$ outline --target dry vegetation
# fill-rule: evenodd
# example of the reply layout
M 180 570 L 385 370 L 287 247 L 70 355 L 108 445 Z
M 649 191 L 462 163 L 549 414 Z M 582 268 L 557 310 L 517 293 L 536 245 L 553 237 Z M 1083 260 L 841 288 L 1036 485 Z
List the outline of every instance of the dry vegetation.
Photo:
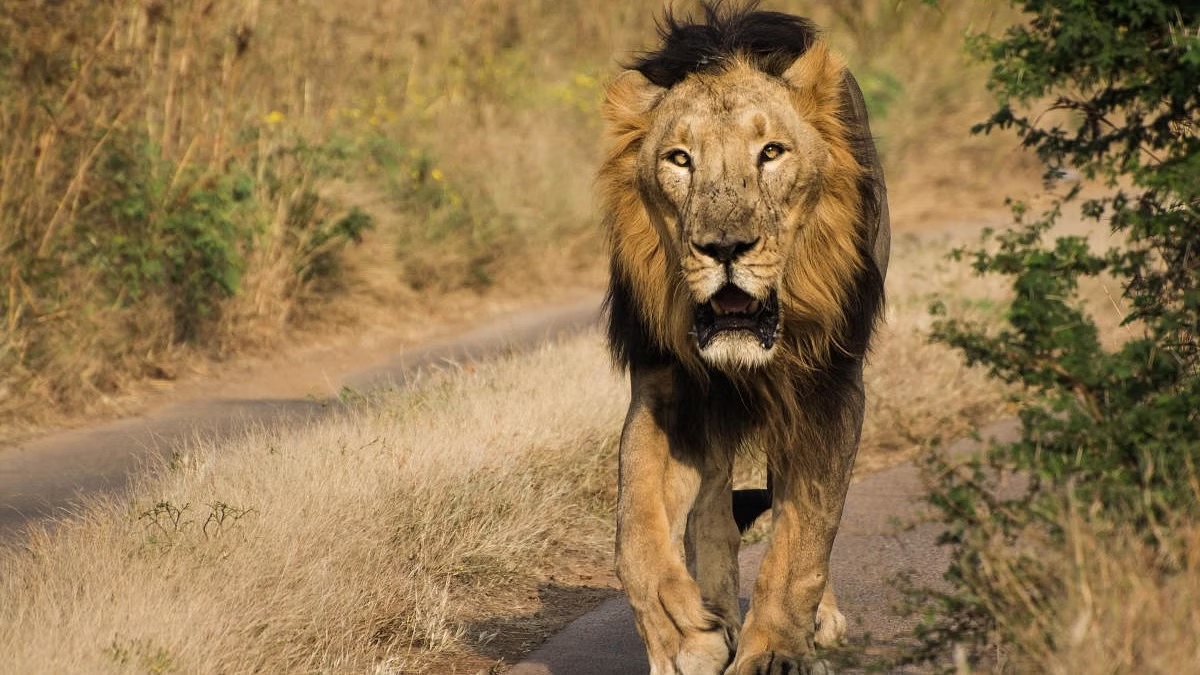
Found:
M 1012 138 L 972 136 L 967 131 L 992 112 L 993 102 L 984 85 L 987 69 L 965 47 L 969 34 L 999 32 L 1016 20 L 1016 15 L 1006 3 L 957 1 L 936 3 L 859 0 L 823 0 L 813 3 L 798 2 L 782 3 L 787 9 L 812 16 L 827 29 L 827 38 L 844 54 L 867 96 L 872 126 L 887 174 L 893 223 L 899 231 L 921 231 L 932 227 L 961 226 L 993 217 L 1002 208 L 1004 196 L 1023 196 L 1037 188 L 1040 169 L 1030 156 L 1021 152 Z
M 338 324 L 379 319 L 385 306 L 419 306 L 455 289 L 521 288 L 595 264 L 594 246 L 576 256 L 575 247 L 598 240 L 588 214 L 597 76 L 615 49 L 610 33 L 621 12 L 599 16 L 550 3 L 476 2 L 276 2 L 17 0 L 0 8 L 0 268 L 9 290 L 0 299 L 0 422 L 7 430 L 107 405 L 139 378 L 170 378 L 196 357 L 224 356 L 271 344 L 296 327 L 319 328 L 332 307 Z M 568 254 L 560 265 L 530 266 L 547 248 Z
M 1200 571 L 1194 554 L 1200 544 L 1200 526 L 1184 521 L 1162 524 L 1174 531 L 1171 547 L 1150 546 L 1145 533 L 1113 524 L 1102 515 L 1103 507 L 1097 503 L 1093 508 L 1070 510 L 1063 541 L 1047 541 L 1044 529 L 1030 528 L 1024 537 L 1024 546 L 1038 552 L 1036 563 L 1017 554 L 1008 538 L 997 532 L 986 532 L 993 542 L 981 548 L 977 565 L 967 572 L 971 582 L 989 590 L 978 595 L 1010 640 L 995 647 L 986 669 L 998 673 L 1140 673 L 1169 674 L 1194 671 L 1200 660 L 1200 643 L 1195 632 L 1200 618 Z M 1200 483 L 1193 484 L 1196 496 L 1200 500 Z M 971 672 L 964 664 L 959 672 Z
M 608 370 L 608 358 L 594 337 L 474 369 L 438 375 L 412 389 L 379 393 L 326 420 L 290 430 L 254 431 L 220 448 L 205 442 L 185 449 L 167 466 L 137 482 L 128 498 L 91 505 L 0 556 L 0 649 L 8 672 L 414 672 L 427 668 L 439 657 L 473 647 L 486 651 L 489 632 L 469 628 L 502 612 L 536 608 L 537 582 L 551 577 L 568 554 L 600 566 L 611 545 L 615 434 L 624 412 L 625 385 Z M 546 382 L 587 382 L 568 394 Z
M 1035 657 L 1036 670 L 1057 675 L 1080 672 L 1145 673 L 1166 674 L 1184 672 L 1200 664 L 1200 642 L 1195 633 L 1200 622 L 1200 569 L 1194 552 L 1200 548 L 1200 525 L 1178 522 L 1180 550 L 1165 552 L 1176 560 L 1163 560 L 1163 552 L 1153 550 L 1136 531 L 1117 531 L 1099 519 L 1070 522 L 1066 551 L 1071 555 L 1052 560 L 1048 575 L 1065 581 L 1067 602 L 1063 606 L 1039 608 L 1038 620 L 1031 625 L 1042 631 L 1041 635 L 1026 629 L 1021 649 Z M 1180 568 L 1177 560 L 1188 560 L 1187 566 Z
M 858 472 L 868 472 L 912 458 L 917 452 L 964 436 L 988 422 L 998 419 L 1007 413 L 1005 390 L 979 369 L 965 367 L 958 355 L 943 345 L 930 343 L 927 337 L 931 322 L 929 307 L 933 301 L 947 302 L 964 314 L 985 322 L 1001 315 L 1007 291 L 993 280 L 976 277 L 964 266 L 947 259 L 947 251 L 970 240 L 967 235 L 931 232 L 920 235 L 902 235 L 893 241 L 893 265 L 889 272 L 886 322 L 872 352 L 866 378 L 869 411 L 864 423 L 864 448 L 855 467 Z
M 490 298 L 545 298 L 564 286 L 597 285 L 604 271 L 590 185 L 600 142 L 596 109 L 602 84 L 631 53 L 652 43 L 654 3 L 632 0 L 605 3 L 495 0 L 299 2 L 208 0 L 115 2 L 15 0 L 0 8 L 0 268 L 9 292 L 0 295 L 0 437 L 86 413 L 136 408 L 137 382 L 183 378 L 201 361 L 245 353 L 351 325 L 387 330 L 438 317 L 428 310 L 449 293 L 487 304 Z M 1019 161 L 1008 140 L 967 138 L 966 130 L 987 105 L 979 70 L 961 50 L 963 32 L 1004 24 L 1003 10 L 970 3 L 857 2 L 769 2 L 770 8 L 811 14 L 849 57 L 866 90 L 893 187 L 895 221 L 902 230 L 996 208 L 999 196 L 981 189 L 1009 179 Z

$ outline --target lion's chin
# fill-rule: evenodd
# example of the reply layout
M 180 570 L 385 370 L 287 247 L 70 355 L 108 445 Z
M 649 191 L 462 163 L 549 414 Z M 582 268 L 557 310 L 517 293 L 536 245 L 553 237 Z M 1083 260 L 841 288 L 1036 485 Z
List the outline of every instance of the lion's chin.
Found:
M 700 356 L 711 366 L 724 371 L 735 371 L 748 370 L 764 366 L 772 360 L 775 352 L 774 346 L 765 349 L 756 336 L 747 331 L 724 331 L 711 339 L 706 346 L 700 349 Z

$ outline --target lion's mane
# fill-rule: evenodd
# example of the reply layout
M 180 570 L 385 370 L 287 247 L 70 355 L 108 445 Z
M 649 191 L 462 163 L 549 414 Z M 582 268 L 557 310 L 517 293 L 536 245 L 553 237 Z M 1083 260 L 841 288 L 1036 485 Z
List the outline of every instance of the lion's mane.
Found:
M 793 263 L 780 291 L 783 336 L 780 353 L 765 366 L 731 374 L 702 363 L 689 336 L 679 334 L 676 313 L 691 306 L 678 269 L 672 267 L 647 210 L 649 196 L 638 180 L 638 154 L 654 114 L 653 100 L 636 110 L 613 103 L 622 97 L 610 96 L 604 111 L 608 124 L 609 150 L 597 179 L 612 260 L 607 298 L 608 340 L 614 360 L 623 367 L 672 367 L 681 399 L 678 418 L 669 424 L 689 448 L 700 449 L 721 438 L 740 445 L 752 431 L 770 447 L 799 448 L 812 445 L 829 425 L 853 423 L 847 403 L 861 400 L 861 366 L 883 304 L 883 281 L 886 265 L 886 194 L 859 87 L 841 62 L 829 53 L 814 26 L 805 19 L 746 7 L 727 11 L 720 3 L 705 5 L 705 22 L 680 21 L 669 13 L 660 25 L 661 49 L 645 54 L 629 67 L 666 90 L 693 74 L 719 70 L 737 58 L 772 76 L 779 76 L 806 53 L 817 56 L 811 76 L 832 85 L 794 94 L 793 103 L 827 142 L 830 152 L 817 204 L 790 252 Z

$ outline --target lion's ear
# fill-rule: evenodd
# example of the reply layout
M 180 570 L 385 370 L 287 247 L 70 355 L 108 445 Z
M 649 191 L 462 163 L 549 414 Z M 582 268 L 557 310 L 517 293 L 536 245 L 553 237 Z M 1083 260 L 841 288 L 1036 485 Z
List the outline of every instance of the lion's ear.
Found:
M 788 68 L 783 77 L 791 85 L 795 102 L 799 111 L 803 116 L 819 126 L 821 121 L 827 119 L 836 119 L 841 108 L 845 65 L 844 61 L 830 51 L 824 42 L 818 41 Z
M 626 70 L 607 87 L 602 112 L 608 123 L 610 132 L 615 136 L 619 137 L 631 132 L 637 133 L 645 129 L 647 114 L 666 90 L 652 83 L 641 72 L 634 70 Z

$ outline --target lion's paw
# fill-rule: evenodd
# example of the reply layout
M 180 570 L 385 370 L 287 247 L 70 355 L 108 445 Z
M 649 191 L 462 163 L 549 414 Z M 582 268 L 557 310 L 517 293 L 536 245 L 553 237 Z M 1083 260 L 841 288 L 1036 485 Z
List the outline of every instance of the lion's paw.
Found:
M 817 646 L 828 648 L 839 646 L 844 640 L 847 628 L 847 621 L 843 614 L 835 607 L 827 607 L 823 601 L 818 608 L 816 616 L 816 628 L 814 639 Z
M 684 637 L 679 654 L 675 658 L 675 665 L 679 675 L 721 675 L 731 660 L 736 646 L 731 640 L 731 632 L 723 626 L 718 626 L 709 631 L 695 632 Z
M 740 659 L 726 670 L 725 675 L 832 675 L 834 671 L 827 662 L 810 655 L 805 656 L 788 654 L 777 652 L 765 652 L 744 659 Z
M 736 648 L 739 627 L 713 606 L 698 601 L 698 591 L 690 581 L 679 580 L 663 583 L 659 588 L 659 600 L 662 613 L 654 612 L 639 617 L 645 627 L 651 630 L 647 643 L 652 675 L 721 675 L 733 658 Z

